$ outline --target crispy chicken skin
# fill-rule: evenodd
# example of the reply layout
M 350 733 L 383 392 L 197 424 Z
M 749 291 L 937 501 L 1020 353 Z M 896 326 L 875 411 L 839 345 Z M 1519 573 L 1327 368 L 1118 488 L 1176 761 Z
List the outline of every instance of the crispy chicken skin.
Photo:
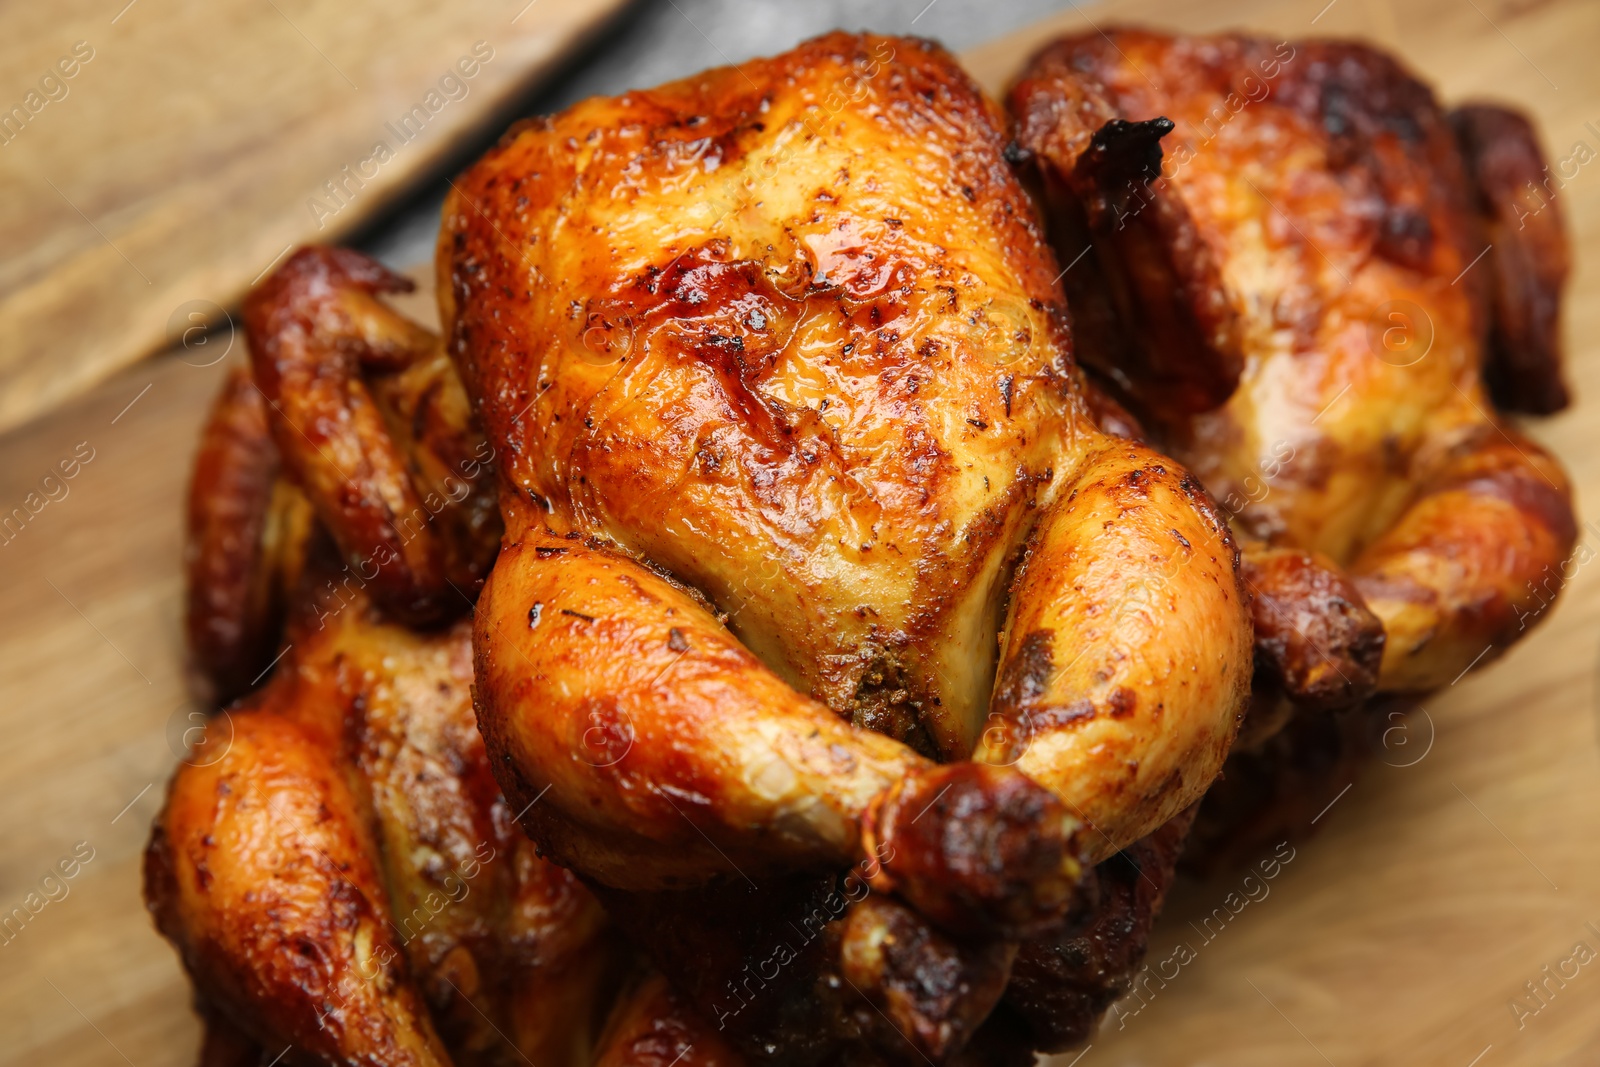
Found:
M 494 783 L 472 716 L 470 628 L 464 621 L 436 634 L 419 634 L 378 618 L 366 604 L 352 604 L 316 625 L 309 617 L 290 633 L 292 647 L 267 685 L 217 717 L 173 780 L 147 855 L 145 892 L 160 930 L 175 944 L 213 1014 L 272 1053 L 291 1043 L 305 1062 L 423 1064 L 587 1063 L 611 953 L 600 908 L 571 873 L 537 858 Z
M 186 550 L 191 651 L 212 696 L 248 688 L 272 670 L 270 681 L 216 716 L 175 776 L 146 854 L 145 893 L 151 912 L 195 979 L 206 1030 L 202 1064 L 265 1064 L 289 1046 L 283 1062 L 415 1064 L 588 1064 L 615 975 L 619 952 L 599 906 L 571 872 L 539 859 L 494 783 L 471 705 L 470 622 L 422 632 L 399 625 L 373 603 L 385 584 L 351 567 L 328 531 L 374 529 L 386 521 L 383 493 L 365 497 L 294 484 L 297 462 L 283 462 L 272 432 L 306 406 L 308 379 L 339 379 L 347 392 L 373 398 L 385 420 L 333 428 L 362 453 L 412 457 L 366 485 L 413 492 L 434 521 L 405 528 L 412 538 L 436 535 L 445 561 L 493 554 L 499 523 L 470 515 L 472 477 L 493 485 L 488 466 L 456 468 L 451 486 L 425 456 L 484 455 L 452 366 L 436 354 L 431 366 L 409 358 L 352 371 L 346 357 L 371 344 L 375 321 L 395 337 L 427 337 L 376 300 L 362 318 L 322 320 L 319 351 L 299 367 L 305 377 L 270 404 L 247 366 L 229 375 L 206 423 L 189 493 L 190 538 Z M 344 301 L 383 269 L 350 253 L 308 248 L 292 258 L 251 300 L 304 301 L 292 282 L 320 272 L 323 300 Z M 306 437 L 283 435 L 301 453 L 316 450 Z
M 238 366 L 228 375 L 206 422 L 187 498 L 185 552 L 185 633 L 198 686 L 212 704 L 224 704 L 248 690 L 275 656 L 287 609 L 286 592 L 297 586 L 314 517 L 304 494 L 281 476 L 281 459 L 271 440 L 268 408 L 247 367 Z
M 1483 382 L 1486 358 L 1495 395 L 1524 410 L 1551 410 L 1563 401 L 1553 323 L 1566 257 L 1556 211 L 1543 212 L 1529 235 L 1510 235 L 1519 215 L 1531 212 L 1516 177 L 1538 171 L 1536 146 L 1525 121 L 1495 109 L 1466 111 L 1451 125 L 1427 89 L 1391 58 L 1360 44 L 1321 41 L 1279 42 L 1240 36 L 1181 38 L 1131 29 L 1062 39 L 1037 55 L 1009 97 L 1023 147 L 1038 164 L 1062 257 L 1093 250 L 1066 278 L 1082 351 L 1148 419 L 1157 440 L 1198 474 L 1250 539 L 1314 555 L 1307 565 L 1342 568 L 1349 578 L 1323 633 L 1359 643 L 1327 650 L 1329 662 L 1357 665 L 1345 697 L 1362 697 L 1359 660 L 1373 651 L 1359 612 L 1370 609 L 1384 628 L 1378 689 L 1413 692 L 1443 685 L 1512 644 L 1542 611 L 1576 535 L 1568 482 L 1555 460 L 1493 413 Z M 1277 586 L 1278 604 L 1335 584 L 1320 578 Z M 1498 249 L 1485 265 L 1476 259 L 1496 233 Z M 1310 612 L 1321 610 L 1314 594 L 1299 601 Z M 1262 576 L 1290 578 L 1281 566 Z
M 393 618 L 411 624 L 433 624 L 461 614 L 494 558 L 500 533 L 492 478 L 477 476 L 494 456 L 471 420 L 468 400 L 438 337 L 399 314 L 378 299 L 381 294 L 410 290 L 413 284 L 370 259 L 347 249 L 303 248 L 246 297 L 242 315 L 252 357 L 253 382 L 274 417 L 268 421 L 290 480 L 308 496 L 317 516 L 338 545 L 346 573 Z
M 1054 261 L 1006 156 L 1002 117 L 943 51 L 925 41 L 833 34 L 784 54 L 521 123 L 453 186 L 439 243 L 440 304 L 449 344 L 500 464 L 506 542 L 477 607 L 475 640 L 479 723 L 512 804 L 543 796 L 523 824 L 557 859 L 608 885 L 643 890 L 881 859 L 873 879 L 952 931 L 1020 934 L 1060 916 L 1080 853 L 1096 861 L 1163 824 L 1208 786 L 1233 737 L 1251 665 L 1248 622 L 1233 543 L 1196 481 L 1170 460 L 1098 430 L 1082 397 Z

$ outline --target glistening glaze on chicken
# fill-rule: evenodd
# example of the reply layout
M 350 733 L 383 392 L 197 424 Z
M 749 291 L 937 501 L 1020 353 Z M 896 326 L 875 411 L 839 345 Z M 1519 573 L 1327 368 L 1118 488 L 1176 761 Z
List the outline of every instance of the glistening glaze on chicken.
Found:
M 173 942 L 217 1024 L 271 1055 L 292 1044 L 296 1063 L 506 1067 L 532 1056 L 542 1065 L 587 1065 L 620 959 L 598 905 L 571 873 L 537 858 L 493 781 L 472 715 L 469 627 L 463 622 L 435 634 L 419 634 L 381 619 L 364 603 L 349 605 L 319 628 L 308 611 L 291 630 L 292 647 L 269 684 L 216 718 L 171 784 L 146 857 L 145 894 L 161 931 Z
M 1062 39 L 1039 53 L 1010 95 L 1021 141 L 1039 164 L 1063 254 L 1092 253 L 1067 281 L 1082 322 L 1085 354 L 1151 419 L 1162 443 L 1197 472 L 1248 535 L 1278 548 L 1314 552 L 1346 571 L 1364 606 L 1342 598 L 1327 634 L 1342 630 L 1352 643 L 1322 657 L 1332 664 L 1350 659 L 1357 683 L 1374 648 L 1358 611 L 1370 608 L 1384 628 L 1378 689 L 1413 692 L 1443 685 L 1512 644 L 1543 612 L 1576 535 L 1569 486 L 1559 464 L 1495 412 L 1482 379 L 1487 362 L 1498 399 L 1523 410 L 1550 411 L 1564 402 L 1554 324 L 1567 261 L 1557 210 L 1519 227 L 1524 178 L 1539 173 L 1538 150 L 1526 120 L 1498 108 L 1474 107 L 1448 121 L 1429 90 L 1392 58 L 1361 44 L 1326 41 L 1279 42 L 1246 36 L 1182 37 L 1120 28 Z M 1284 584 L 1270 591 L 1288 603 L 1296 589 Z M 1340 583 L 1298 582 L 1307 591 Z M 1290 571 L 1263 567 L 1265 580 Z
M 1198 484 L 1169 459 L 1099 432 L 1081 396 L 1056 265 L 1005 154 L 1003 119 L 944 51 L 924 41 L 832 34 L 788 53 L 525 121 L 453 185 L 439 245 L 440 300 L 450 346 L 501 465 L 507 543 L 479 603 L 476 635 L 478 716 L 508 795 L 529 800 L 550 788 L 524 824 L 557 857 L 609 885 L 664 889 L 733 873 L 848 864 L 873 855 L 874 828 L 911 825 L 940 857 L 899 852 L 880 881 L 920 907 L 950 905 L 980 927 L 1014 929 L 1061 906 L 1063 817 L 1014 776 L 1025 773 L 1088 824 L 1080 846 L 1097 859 L 1146 834 L 1192 802 L 1211 780 L 1234 733 L 1251 660 L 1234 546 Z M 986 869 L 985 827 L 1017 835 L 1009 869 Z M 1000 763 L 983 781 L 927 757 Z M 971 786 L 962 802 L 931 805 L 958 775 Z

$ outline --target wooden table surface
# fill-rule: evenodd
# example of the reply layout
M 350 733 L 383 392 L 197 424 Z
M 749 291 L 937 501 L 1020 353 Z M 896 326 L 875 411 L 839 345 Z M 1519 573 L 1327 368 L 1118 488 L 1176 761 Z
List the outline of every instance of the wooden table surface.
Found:
M 506 105 L 604 24 L 624 0 L 386 0 L 378 4 L 300 0 L 53 0 L 0 5 L 0 226 L 6 254 L 0 264 L 0 429 L 12 427 L 135 361 L 170 345 L 195 322 L 218 318 L 291 243 L 335 240 L 448 160 L 466 139 L 506 120 Z
M 1503 660 L 1443 691 L 1321 820 L 1319 832 L 1234 916 L 1203 921 L 1245 884 L 1239 876 L 1180 887 L 1155 936 L 1150 958 L 1168 977 L 1127 1003 L 1077 1062 L 1083 1067 L 1185 1064 L 1492 1067 L 1600 1064 L 1600 710 L 1596 693 L 1600 624 L 1600 526 L 1585 525 L 1576 576 L 1542 627 Z M 0 1064 L 124 1064 L 153 1067 L 193 1063 L 197 1029 L 174 955 L 153 932 L 138 897 L 138 856 L 187 725 L 179 624 L 180 503 L 198 423 L 239 343 L 226 334 L 124 370 L 58 411 L 0 439 L 0 508 L 19 503 L 61 462 L 78 459 L 76 474 L 0 553 L 0 913 L 20 904 L 62 860 L 78 860 L 73 879 L 48 885 L 56 897 L 13 937 L 0 930 Z M 1600 151 L 1600 4 L 1530 0 L 1341 0 L 1271 4 L 1134 0 L 1067 14 L 1053 29 L 1135 20 L 1197 31 L 1239 25 L 1287 35 L 1358 34 L 1389 44 L 1434 82 L 1448 101 L 1490 94 L 1531 108 L 1554 158 L 1569 157 L 1578 141 Z M 1562 193 L 1578 256 L 1566 323 L 1577 407 L 1529 429 L 1567 462 L 1583 505 L 1600 497 L 1600 175 L 1600 166 L 1581 168 Z M 970 67 L 991 87 L 1001 86 L 1050 26 L 972 52 Z

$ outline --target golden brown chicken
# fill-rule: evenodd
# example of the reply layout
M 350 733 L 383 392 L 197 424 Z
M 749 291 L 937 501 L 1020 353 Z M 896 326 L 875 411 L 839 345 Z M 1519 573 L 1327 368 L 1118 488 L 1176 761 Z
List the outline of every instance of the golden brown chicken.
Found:
M 1240 527 L 1263 542 L 1321 553 L 1348 572 L 1386 631 L 1380 689 L 1397 692 L 1437 687 L 1515 639 L 1543 606 L 1531 587 L 1560 562 L 1574 539 L 1569 489 L 1555 461 L 1492 413 L 1481 381 L 1488 329 L 1486 285 L 1509 260 L 1512 242 L 1475 276 L 1470 268 L 1489 247 L 1479 227 L 1477 195 L 1451 127 L 1426 88 L 1385 55 L 1360 45 L 1228 37 L 1185 39 L 1133 31 L 1063 40 L 1041 54 L 1012 94 L 1023 144 L 1039 158 L 1064 237 L 1083 222 L 1095 262 L 1069 275 L 1085 306 L 1109 307 L 1130 329 L 1085 337 L 1084 349 L 1138 401 L 1166 441 L 1225 502 L 1236 501 Z M 1131 323 L 1164 325 L 1179 341 L 1162 347 Z M 1535 151 L 1524 127 L 1498 149 Z M 1205 383 L 1180 388 L 1179 374 Z
M 1171 820 L 1208 786 L 1235 731 L 1250 664 L 1247 621 L 1230 535 L 1197 483 L 1167 458 L 1099 431 L 1079 386 L 1055 264 L 1006 157 L 1001 118 L 945 53 L 924 42 L 833 34 L 775 58 L 612 99 L 597 99 L 518 127 L 453 186 L 438 252 L 442 321 L 500 465 L 506 541 L 476 612 L 478 716 L 501 783 L 516 806 L 538 797 L 523 826 L 557 860 L 619 891 L 668 892 L 716 881 L 766 886 L 787 872 L 863 865 L 875 890 L 892 892 L 945 931 L 1009 940 L 1058 926 L 1083 856 L 1100 861 Z M 952 1038 L 903 1027 L 923 1056 L 951 1057 L 972 1028 L 963 1022 Z M 720 1002 L 703 991 L 695 1006 L 714 1015 Z
M 946 53 L 927 42 L 834 34 L 778 56 L 521 124 L 453 186 L 439 246 L 442 321 L 500 466 L 506 541 L 478 606 L 475 637 L 478 716 L 503 786 L 515 804 L 548 793 L 523 824 L 550 854 L 602 884 L 642 890 L 869 862 L 873 880 L 948 928 L 1014 935 L 1058 921 L 1083 853 L 1100 860 L 1166 822 L 1205 790 L 1232 738 L 1249 670 L 1248 628 L 1230 536 L 1197 483 L 1167 458 L 1099 431 L 1082 398 L 1054 261 L 1005 156 L 1002 118 Z
M 1224 505 L 1242 538 L 1245 580 L 1254 597 L 1258 692 L 1250 748 L 1265 744 L 1287 717 L 1262 697 L 1281 693 L 1304 708 L 1350 707 L 1373 693 L 1416 693 L 1448 684 L 1516 642 L 1550 602 L 1576 535 L 1569 486 L 1559 465 L 1492 408 L 1549 412 L 1564 403 L 1555 325 L 1567 258 L 1557 210 L 1530 218 L 1525 202 L 1541 158 L 1528 122 L 1502 109 L 1478 106 L 1445 116 L 1426 87 L 1385 54 L 1359 44 L 1230 36 L 1181 38 L 1133 29 L 1061 39 L 1036 57 L 1010 95 L 1020 143 L 1041 178 L 1059 254 L 1076 264 L 1065 278 L 1083 355 L 1172 453 L 1192 468 Z M 1346 783 L 1350 752 L 1371 745 L 1362 723 L 1300 722 L 1266 766 L 1296 762 L 1298 781 Z M 1227 792 L 1265 768 L 1228 776 Z
M 1536 154 L 1527 125 L 1496 109 L 1463 109 L 1450 133 L 1424 89 L 1366 49 L 1129 35 L 1057 45 L 1016 88 L 1022 148 L 1005 143 L 1000 115 L 941 51 L 925 42 L 833 34 L 786 54 L 522 124 L 454 186 L 438 251 L 445 345 L 382 304 L 403 282 L 354 253 L 309 248 L 293 257 L 246 302 L 254 372 L 232 377 L 207 429 L 190 504 L 190 634 L 198 665 L 222 695 L 248 691 L 282 647 L 271 681 L 223 716 L 174 781 L 147 863 L 150 904 L 203 990 L 207 1064 L 283 1062 L 643 1064 L 1017 1062 L 1082 1041 L 1137 965 L 1195 808 L 1235 735 L 1253 656 L 1259 685 L 1246 787 L 1329 774 L 1292 761 L 1331 750 L 1342 774 L 1362 724 L 1303 713 L 1436 682 L 1478 637 L 1500 648 L 1520 580 L 1570 547 L 1570 507 L 1559 469 L 1484 410 L 1479 364 L 1503 407 L 1547 411 L 1563 401 L 1553 324 L 1565 253 L 1554 213 L 1519 228 L 1518 191 Z M 1082 351 L 1114 393 L 1224 497 L 1225 518 L 1183 468 L 1144 447 L 1139 421 L 1077 370 L 1059 272 L 1011 165 L 1032 155 L 1043 175 Z M 496 487 L 507 536 L 474 620 L 475 672 L 461 622 L 497 549 Z M 1162 112 L 1203 148 L 1161 168 Z M 1492 324 L 1473 318 L 1472 237 L 1495 235 L 1479 267 Z M 1227 517 L 1245 534 L 1244 593 Z M 1368 335 L 1393 310 L 1411 333 Z M 624 940 L 664 972 L 640 970 Z
M 277 652 L 290 594 L 297 590 L 312 527 L 319 523 L 336 543 L 342 565 L 321 576 L 316 595 L 332 604 L 362 598 L 375 601 L 400 622 L 441 622 L 467 613 L 498 548 L 501 528 L 496 510 L 491 448 L 474 426 L 464 391 L 438 337 L 390 309 L 378 295 L 410 289 L 411 283 L 363 256 L 344 250 L 310 247 L 297 252 L 247 297 L 243 315 L 255 365 L 230 376 L 204 429 L 187 506 L 186 633 L 201 684 L 220 703 L 256 685 Z
M 220 416 L 212 431 L 222 447 L 268 425 L 307 504 L 274 484 L 270 456 L 229 477 L 253 494 L 248 527 L 200 505 L 197 535 L 216 541 L 233 595 L 204 599 L 223 663 L 260 661 L 276 584 L 308 568 L 289 535 L 317 519 L 337 540 L 345 569 L 306 618 L 343 635 L 292 646 L 251 716 L 272 723 L 365 708 L 420 670 L 412 656 L 458 637 L 401 628 L 446 619 L 487 557 L 479 494 L 425 493 L 472 456 L 498 462 L 506 541 L 476 612 L 474 687 L 490 765 L 534 842 L 590 882 L 631 938 L 653 955 L 684 999 L 649 1007 L 654 978 L 615 1014 L 611 1035 L 706 1027 L 775 1062 L 1000 1062 L 1028 1054 L 1020 1034 L 1051 1044 L 1089 1024 L 1138 950 L 1171 869 L 1171 847 L 1151 846 L 1148 892 L 1129 896 L 1110 865 L 1077 886 L 1082 871 L 1155 833 L 1176 840 L 1234 737 L 1250 667 L 1248 613 L 1230 533 L 1197 482 L 1167 458 L 1101 431 L 1073 359 L 1057 269 L 1006 156 L 1001 116 L 943 52 L 925 42 L 832 35 L 772 60 L 578 108 L 519 128 L 456 185 L 440 242 L 441 317 L 489 443 L 480 450 L 432 340 L 376 299 L 395 279 L 361 257 L 315 249 L 300 253 L 249 299 L 245 316 L 265 408 Z M 218 812 L 185 802 L 209 780 L 185 768 L 152 855 L 152 900 L 198 975 L 258 974 L 285 952 L 245 953 L 193 886 Z M 433 959 L 410 963 L 419 979 L 352 1009 L 345 1033 L 392 1042 L 389 1059 L 465 1054 L 440 1019 Z M 234 1025 L 284 1033 L 270 988 L 223 996 Z M 394 792 L 327 728 L 328 760 L 360 794 Z M 315 884 L 315 866 L 292 871 L 230 839 L 236 886 L 251 872 Z M 306 943 L 335 959 L 371 944 L 328 926 Z M 250 751 L 238 774 L 297 757 L 277 738 Z M 1006 993 L 1012 959 L 1035 959 L 1033 991 Z M 798 949 L 750 955 L 773 930 L 797 933 Z M 495 977 L 486 1002 L 516 1005 L 516 983 Z M 1037 993 L 1053 976 L 1070 986 L 1059 1004 Z M 388 856 L 370 841 L 349 854 Z

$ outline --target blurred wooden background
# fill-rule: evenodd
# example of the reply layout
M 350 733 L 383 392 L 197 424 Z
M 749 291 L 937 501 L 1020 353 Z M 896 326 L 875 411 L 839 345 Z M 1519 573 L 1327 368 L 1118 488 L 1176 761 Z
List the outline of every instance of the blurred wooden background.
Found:
M 1520 1020 L 1509 1005 L 1565 959 L 1580 940 L 1599 952 L 1600 858 L 1600 577 L 1597 561 L 1582 567 L 1550 619 L 1509 657 L 1440 694 L 1391 752 L 1340 799 L 1278 877 L 1209 944 L 1194 928 L 1240 881 L 1182 885 L 1153 942 L 1153 963 L 1187 941 L 1196 958 L 1074 1061 L 1081 1067 L 1438 1064 L 1454 1067 L 1590 1065 L 1600 1061 L 1600 960 L 1584 967 Z M 200 418 L 238 344 L 226 333 L 121 371 L 46 417 L 0 439 L 0 505 L 9 509 L 82 444 L 95 456 L 0 554 L 0 912 L 14 907 L 80 841 L 95 851 L 61 900 L 49 904 L 0 954 L 0 1063 L 192 1065 L 198 1032 L 174 955 L 152 930 L 138 897 L 138 859 L 186 724 L 179 623 L 180 499 Z M 1566 158 L 1579 140 L 1599 152 L 1600 72 L 1591 53 L 1600 36 L 1600 5 L 1584 0 L 1298 0 L 1282 3 L 1116 0 L 969 53 L 971 69 L 997 90 L 1037 43 L 1055 31 L 1133 20 L 1195 31 L 1237 25 L 1287 35 L 1364 35 L 1396 49 L 1450 100 L 1491 95 L 1533 110 L 1552 158 Z M 1567 462 L 1583 505 L 1600 498 L 1600 169 L 1584 167 L 1561 193 L 1578 254 L 1566 325 L 1578 406 L 1529 430 Z M 79 219 L 89 238 L 8 219 L 8 258 L 0 284 L 6 316 L 18 298 L 16 261 L 67 263 L 76 254 L 133 278 L 107 283 L 106 299 L 155 302 L 139 329 L 160 331 L 179 293 L 159 298 Z M 7 8 L 0 22 L 34 44 L 0 36 L 8 69 L 40 67 L 82 35 L 66 16 Z M 303 152 L 331 136 L 334 156 L 366 146 L 287 123 L 218 148 L 219 168 Z M 216 222 L 216 241 L 252 242 L 246 283 L 291 238 L 280 217 L 238 194 L 239 218 Z M 155 243 L 119 246 L 142 268 L 214 270 L 210 251 L 167 254 Z M 349 87 L 318 58 L 322 71 L 296 68 L 308 98 L 334 100 Z M 277 47 L 306 44 L 269 8 L 245 24 Z M 431 66 L 408 64 L 394 79 L 395 109 L 437 77 Z M 514 8 L 479 31 L 440 35 L 440 66 L 510 18 Z M 46 108 L 5 154 L 71 117 L 72 97 Z M 99 181 L 152 179 L 111 152 Z M 197 206 L 176 229 L 208 226 L 220 204 L 184 193 Z M 112 67 L 110 44 L 77 76 L 74 95 Z M 99 315 L 88 290 L 81 306 L 58 305 L 65 320 Z M 135 18 L 160 12 L 160 0 L 140 0 L 111 31 Z M 1584 544 L 1600 558 L 1600 526 L 1584 526 Z M 16 355 L 7 317 L 0 368 Z M 328 54 L 362 83 L 348 55 Z M 197 32 L 197 47 L 225 47 Z M 182 137 L 180 120 L 159 136 Z
M 191 324 L 190 313 L 214 319 L 293 242 L 336 239 L 427 174 L 466 137 L 503 118 L 504 105 L 604 24 L 624 0 L 466 0 L 385 0 L 384 4 L 157 0 L 57 0 L 0 5 L 0 69 L 6 72 L 0 106 L 0 231 L 6 238 L 0 269 L 0 431 L 171 343 Z M 389 129 L 419 104 L 425 109 L 398 135 Z M 379 141 L 388 144 L 392 159 L 372 159 Z

